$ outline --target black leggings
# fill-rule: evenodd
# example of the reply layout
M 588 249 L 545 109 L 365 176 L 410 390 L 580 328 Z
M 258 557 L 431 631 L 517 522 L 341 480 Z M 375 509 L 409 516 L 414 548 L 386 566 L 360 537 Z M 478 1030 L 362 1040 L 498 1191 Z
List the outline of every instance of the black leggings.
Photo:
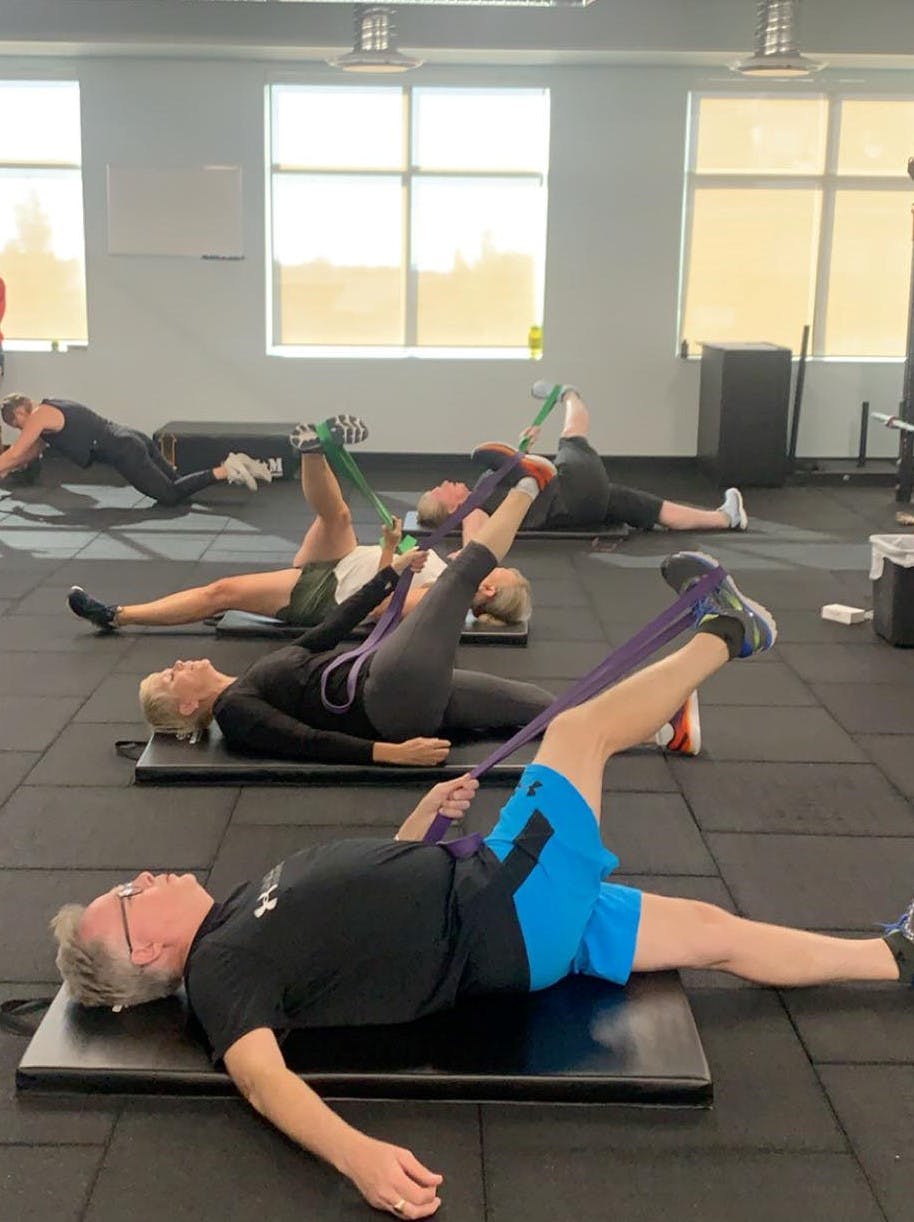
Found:
M 560 440 L 556 456 L 557 481 L 569 520 L 568 526 L 611 525 L 624 523 L 641 530 L 650 530 L 658 523 L 663 501 L 652 494 L 611 482 L 602 459 L 584 437 L 572 436 Z
M 363 693 L 364 710 L 382 739 L 393 741 L 453 731 L 519 728 L 552 703 L 553 695 L 534 685 L 453 667 L 462 629 L 478 585 L 495 567 L 495 557 L 484 545 L 474 542 L 467 545 L 436 581 L 417 606 L 382 643 L 368 664 L 369 671 Z
M 217 481 L 211 469 L 179 477 L 175 468 L 166 461 L 151 438 L 135 430 L 120 427 L 117 433 L 106 439 L 98 452 L 98 457 L 116 470 L 140 492 L 161 504 L 170 506 L 179 504 Z

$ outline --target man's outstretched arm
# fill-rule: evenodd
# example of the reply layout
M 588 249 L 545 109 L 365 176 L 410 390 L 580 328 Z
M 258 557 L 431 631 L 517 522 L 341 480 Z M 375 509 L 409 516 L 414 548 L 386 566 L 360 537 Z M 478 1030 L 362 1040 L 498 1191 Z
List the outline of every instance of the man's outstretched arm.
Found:
M 287 1068 L 272 1030 L 260 1027 L 237 1040 L 224 1055 L 225 1065 L 236 1086 L 253 1108 L 299 1145 L 330 1163 L 353 1182 L 370 1205 L 402 1218 L 424 1218 L 433 1215 L 442 1203 L 436 1192 L 443 1178 L 422 1165 L 409 1150 L 375 1139 L 346 1123 L 301 1079 Z

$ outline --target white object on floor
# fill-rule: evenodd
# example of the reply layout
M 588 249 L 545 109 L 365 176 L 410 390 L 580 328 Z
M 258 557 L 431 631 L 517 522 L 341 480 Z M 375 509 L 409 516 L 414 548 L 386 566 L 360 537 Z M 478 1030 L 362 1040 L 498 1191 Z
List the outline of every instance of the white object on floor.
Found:
M 872 617 L 872 612 L 868 612 L 864 609 L 840 604 L 826 604 L 821 607 L 821 615 L 823 619 L 847 625 L 861 623 Z

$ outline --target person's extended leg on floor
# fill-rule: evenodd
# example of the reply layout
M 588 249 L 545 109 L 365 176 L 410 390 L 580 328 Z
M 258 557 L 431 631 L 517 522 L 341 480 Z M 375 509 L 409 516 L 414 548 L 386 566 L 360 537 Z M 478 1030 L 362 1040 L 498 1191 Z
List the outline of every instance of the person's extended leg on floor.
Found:
M 644 893 L 603 880 L 573 958 L 575 971 L 625 983 L 629 973 L 689 967 L 721 970 L 761 984 L 792 986 L 859 980 L 910 982 L 914 972 L 914 918 L 911 907 L 886 937 L 850 940 L 755 922 L 703 902 Z M 730 579 L 721 590 L 697 606 L 698 632 L 686 645 L 586 703 L 559 716 L 548 728 L 534 765 L 520 784 L 534 789 L 539 764 L 549 770 L 533 795 L 547 819 L 552 815 L 558 839 L 578 835 L 586 845 L 590 811 L 593 829 L 599 828 L 605 764 L 614 755 L 642 741 L 683 702 L 688 693 L 732 658 L 746 657 L 769 648 L 777 634 L 773 619 L 765 609 L 743 597 Z M 568 947 L 561 942 L 563 904 L 558 873 L 550 884 L 555 894 L 550 897 L 540 881 L 538 895 L 519 889 L 516 902 L 531 954 L 531 979 L 535 988 L 549 983 Z M 696 553 L 679 553 L 664 566 L 667 579 L 680 593 L 713 563 Z M 589 848 L 592 868 L 610 870 L 618 864 L 596 835 Z M 492 848 L 503 851 L 509 826 L 494 830 Z M 549 921 L 534 918 L 546 905 Z M 565 819 L 579 824 L 569 832 L 562 826 Z M 561 844 L 554 855 L 561 867 Z

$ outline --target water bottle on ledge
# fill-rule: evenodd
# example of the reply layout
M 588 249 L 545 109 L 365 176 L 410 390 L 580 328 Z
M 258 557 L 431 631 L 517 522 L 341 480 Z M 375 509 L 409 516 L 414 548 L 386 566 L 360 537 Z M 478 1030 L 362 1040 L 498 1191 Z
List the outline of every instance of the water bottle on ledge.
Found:
M 528 344 L 531 360 L 541 360 L 543 356 L 543 328 L 537 324 L 530 327 L 528 335 Z

